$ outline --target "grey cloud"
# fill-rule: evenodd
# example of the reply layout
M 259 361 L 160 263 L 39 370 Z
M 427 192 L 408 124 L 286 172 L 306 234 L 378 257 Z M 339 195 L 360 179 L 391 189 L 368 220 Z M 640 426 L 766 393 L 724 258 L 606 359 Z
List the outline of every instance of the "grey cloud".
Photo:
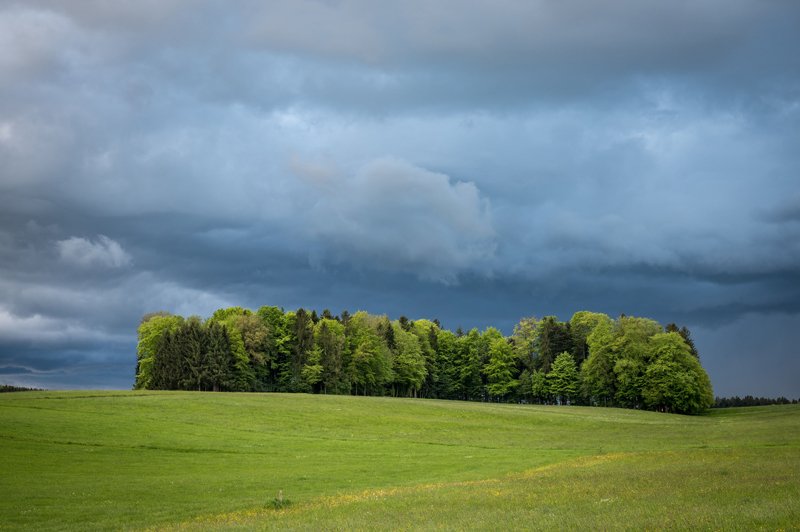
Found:
M 795 223 L 800 222 L 800 196 L 796 196 L 780 203 L 768 211 L 763 211 L 763 217 L 766 221 L 779 224 L 788 223 Z
M 60 320 L 37 314 L 30 316 L 16 316 L 4 307 L 0 307 L 0 338 L 4 342 L 28 342 L 36 346 L 51 345 L 68 345 L 92 343 L 110 340 L 108 334 L 94 329 L 87 325 L 82 324 L 77 320 Z
M 622 1 L 591 8 L 582 2 L 493 2 L 451 3 L 409 2 L 387 6 L 366 2 L 251 3 L 227 9 L 207 3 L 166 2 L 162 5 L 40 2 L 6 11 L 59 19 L 78 35 L 44 47 L 60 57 L 68 81 L 100 76 L 99 82 L 135 101 L 152 101 L 152 94 L 173 92 L 215 104 L 243 103 L 264 110 L 297 105 L 376 113 L 414 109 L 451 112 L 467 106 L 502 108 L 536 105 L 532 98 L 559 101 L 607 96 L 614 105 L 632 100 L 642 81 L 659 82 L 671 75 L 709 97 L 709 104 L 719 101 L 721 92 L 737 98 L 744 87 L 752 98 L 787 97 L 779 83 L 798 63 L 787 54 L 771 54 L 765 62 L 776 35 L 797 45 L 798 38 L 791 29 L 800 14 L 788 4 L 741 1 L 698 4 Z M 797 99 L 796 91 L 788 96 L 790 102 Z
M 745 314 L 733 322 L 713 329 L 698 327 L 692 330 L 704 364 L 714 378 L 713 382 L 716 395 L 724 396 L 751 394 L 757 396 L 773 396 L 783 395 L 794 399 L 798 393 L 796 379 L 800 372 L 800 359 L 797 355 L 796 347 L 800 341 L 800 312 L 767 315 Z M 743 375 L 747 375 L 747 392 L 742 392 L 742 387 L 735 384 Z
M 798 7 L 794 3 L 717 0 L 701 3 L 622 0 L 598 6 L 587 2 L 410 2 L 390 5 L 364 1 L 220 4 L 207 2 L 0 2 L 0 299 L 5 327 L 0 332 L 0 365 L 52 370 L 47 383 L 98 385 L 106 363 L 111 381 L 131 383 L 137 319 L 152 309 L 204 315 L 230 304 L 365 310 L 439 318 L 448 326 L 511 326 L 523 314 L 556 314 L 565 319 L 578 309 L 639 314 L 698 327 L 706 352 L 723 342 L 717 331 L 736 323 L 797 314 L 800 243 L 796 196 L 800 127 Z M 745 394 L 747 379 L 716 368 L 715 374 Z M 78 367 L 94 376 L 86 382 L 72 368 Z
M 97 240 L 90 240 L 85 238 L 73 236 L 67 239 L 56 242 L 57 249 L 61 260 L 68 264 L 76 265 L 82 267 L 100 266 L 114 268 L 119 268 L 130 264 L 132 258 L 121 246 L 118 242 L 104 235 L 98 235 Z
M 534 61 L 550 56 L 564 57 L 565 53 L 579 57 L 582 50 L 592 50 L 604 61 L 617 61 L 632 56 L 650 64 L 662 54 L 685 57 L 688 51 L 707 54 L 709 49 L 716 51 L 737 40 L 754 20 L 769 15 L 773 8 L 744 1 L 667 4 L 653 1 L 618 1 L 592 7 L 583 2 L 544 2 L 492 1 L 460 3 L 414 1 L 382 7 L 367 1 L 352 1 L 332 3 L 305 0 L 288 4 L 277 3 L 263 6 L 260 16 L 251 18 L 251 36 L 270 46 L 317 55 L 331 55 L 361 60 L 369 64 L 401 60 L 424 55 L 453 60 L 461 56 L 469 60 L 498 61 L 498 57 L 530 57 Z
M 424 278 L 455 282 L 459 273 L 465 269 L 480 270 L 494 256 L 495 232 L 492 225 L 489 203 L 474 184 L 450 180 L 448 176 L 423 169 L 397 159 L 385 158 L 368 162 L 352 176 L 336 180 L 321 181 L 319 172 L 312 172 L 313 168 L 304 167 L 304 175 L 313 179 L 321 197 L 312 209 L 312 234 L 335 260 L 373 269 L 415 272 Z

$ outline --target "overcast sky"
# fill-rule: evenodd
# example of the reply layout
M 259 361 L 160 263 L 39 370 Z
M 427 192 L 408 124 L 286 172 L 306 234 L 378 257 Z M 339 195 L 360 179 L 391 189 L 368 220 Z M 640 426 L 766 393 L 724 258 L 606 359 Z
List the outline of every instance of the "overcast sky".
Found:
M 135 330 L 143 313 L 158 310 L 205 316 L 222 306 L 346 309 L 440 319 L 446 328 L 498 326 L 507 334 L 522 316 L 556 315 L 567 321 L 576 310 L 645 316 L 690 327 L 717 395 L 800 395 L 800 4 L 794 0 L 571 0 L 206 2 L 194 0 L 140 0 L 136 2 L 0 0 L 0 383 L 60 388 L 131 388 L 135 369 Z

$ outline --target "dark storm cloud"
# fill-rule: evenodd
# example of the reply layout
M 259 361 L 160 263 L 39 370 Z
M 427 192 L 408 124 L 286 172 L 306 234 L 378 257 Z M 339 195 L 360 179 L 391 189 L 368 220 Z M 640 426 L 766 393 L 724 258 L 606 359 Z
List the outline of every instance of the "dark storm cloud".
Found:
M 128 386 L 132 372 L 136 324 L 143 313 L 157 309 L 208 316 L 218 306 L 271 304 L 437 317 L 448 327 L 500 325 L 508 333 L 521 315 L 556 314 L 565 319 L 580 309 L 646 315 L 692 327 L 715 385 L 724 393 L 800 394 L 800 390 L 778 377 L 798 340 L 800 245 L 797 186 L 800 146 L 800 8 L 788 1 L 718 0 L 707 1 L 517 2 L 243 2 L 232 6 L 183 0 L 122 2 L 0 1 L 0 368 L 14 382 L 54 386 Z M 769 374 L 750 390 L 747 363 L 753 350 L 738 331 L 752 327 L 771 331 Z

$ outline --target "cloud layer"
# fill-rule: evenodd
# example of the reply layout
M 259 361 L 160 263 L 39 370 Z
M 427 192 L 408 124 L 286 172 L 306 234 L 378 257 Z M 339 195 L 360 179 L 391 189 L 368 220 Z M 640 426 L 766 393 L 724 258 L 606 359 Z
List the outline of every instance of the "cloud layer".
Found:
M 338 179 L 307 169 L 302 175 L 312 183 L 319 196 L 311 211 L 311 233 L 324 253 L 316 259 L 319 263 L 329 260 L 360 268 L 412 273 L 434 281 L 455 282 L 460 271 L 478 270 L 493 257 L 495 232 L 492 225 L 489 204 L 473 183 L 453 182 L 446 175 L 429 171 L 395 159 L 378 159 L 367 163 L 350 178 Z
M 111 268 L 118 268 L 128 265 L 131 260 L 130 255 L 115 241 L 104 235 L 99 235 L 96 241 L 92 241 L 85 238 L 75 236 L 56 242 L 60 258 L 64 263 L 86 268 L 95 266 Z
M 134 330 L 142 313 L 154 310 L 204 314 L 226 304 L 325 307 L 437 317 L 450 327 L 500 325 L 509 330 L 521 315 L 556 313 L 565 318 L 578 309 L 646 315 L 691 326 L 704 352 L 718 393 L 800 394 L 800 390 L 779 378 L 792 350 L 774 348 L 764 355 L 771 376 L 752 381 L 748 371 L 727 371 L 724 361 L 752 361 L 754 347 L 726 340 L 736 329 L 794 322 L 800 313 L 800 228 L 796 177 L 800 174 L 800 57 L 800 9 L 790 2 L 621 0 L 598 6 L 590 2 L 409 2 L 387 5 L 359 0 L 237 3 L 234 7 L 206 1 L 72 2 L 0 2 L 0 364 L 11 380 L 60 386 L 127 386 L 133 370 Z M 776 345 L 799 345 L 795 327 L 778 327 Z M 78 379 L 77 366 L 96 381 Z

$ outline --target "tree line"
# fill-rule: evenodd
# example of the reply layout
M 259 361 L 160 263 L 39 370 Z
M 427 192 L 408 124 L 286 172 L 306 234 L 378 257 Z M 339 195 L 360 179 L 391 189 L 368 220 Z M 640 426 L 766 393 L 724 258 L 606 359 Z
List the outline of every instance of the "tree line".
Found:
M 220 391 L 293 392 L 416 397 L 481 401 L 617 406 L 690 414 L 703 411 L 714 404 L 712 387 L 687 328 L 669 324 L 665 327 L 651 319 L 623 315 L 614 319 L 603 313 L 579 311 L 566 323 L 553 316 L 522 318 L 508 338 L 495 328 L 449 331 L 436 320 L 411 320 L 403 316 L 395 320 L 361 311 L 334 315 L 329 311 L 286 310 L 266 305 L 256 311 L 235 307 L 216 310 L 207 320 L 160 312 L 144 315 L 138 329 L 136 389 Z
M 780 405 L 791 404 L 798 404 L 798 399 L 789 399 L 783 396 L 775 398 L 761 397 L 755 397 L 751 395 L 747 395 L 744 397 L 735 396 L 731 397 L 716 397 L 712 408 L 725 408 L 732 407 L 755 406 Z
M 39 388 L 27 387 L 11 385 L 4 384 L 0 384 L 0 393 L 16 392 L 33 391 L 46 391 Z

